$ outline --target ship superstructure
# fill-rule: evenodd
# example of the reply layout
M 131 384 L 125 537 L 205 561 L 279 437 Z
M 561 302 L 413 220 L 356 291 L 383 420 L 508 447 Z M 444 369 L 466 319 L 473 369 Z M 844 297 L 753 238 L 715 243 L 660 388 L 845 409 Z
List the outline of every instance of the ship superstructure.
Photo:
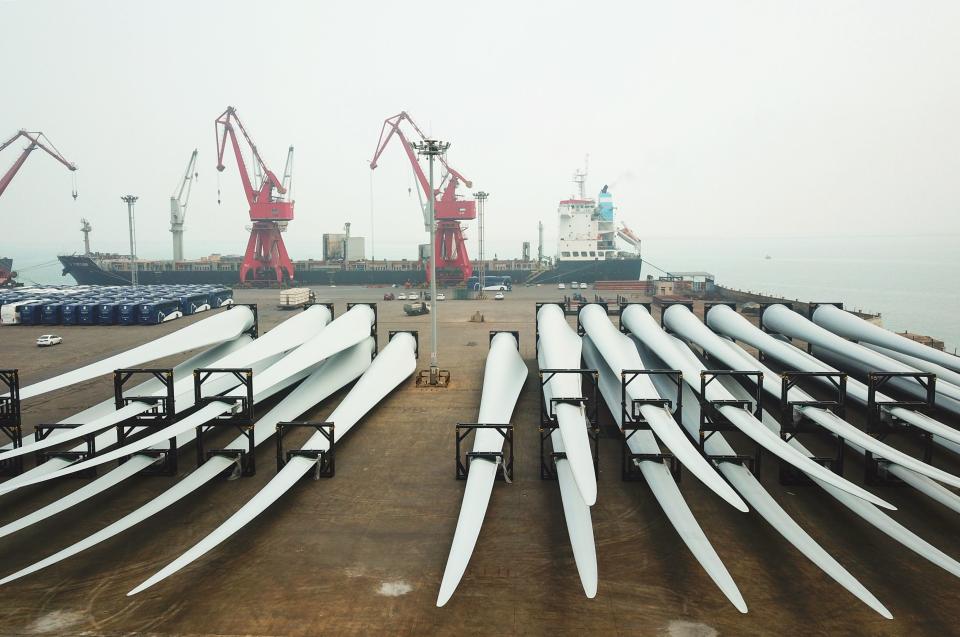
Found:
M 604 185 L 597 199 L 587 197 L 585 191 L 586 171 L 576 171 L 573 182 L 577 184 L 578 192 L 576 196 L 560 201 L 558 209 L 557 269 L 566 272 L 584 272 L 583 279 L 592 280 L 599 278 L 638 279 L 640 272 L 640 241 L 624 226 L 618 229 L 612 195 L 609 191 L 608 186 Z M 620 251 L 617 245 L 618 235 L 632 247 L 633 251 Z

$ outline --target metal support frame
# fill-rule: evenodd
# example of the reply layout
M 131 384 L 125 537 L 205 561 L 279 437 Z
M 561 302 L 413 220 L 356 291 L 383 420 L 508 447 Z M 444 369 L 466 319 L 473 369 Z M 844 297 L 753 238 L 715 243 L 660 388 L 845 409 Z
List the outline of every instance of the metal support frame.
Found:
M 930 432 L 917 428 L 894 417 L 888 410 L 895 407 L 900 407 L 927 414 L 933 409 L 936 396 L 936 375 L 932 373 L 916 372 L 894 372 L 872 371 L 867 376 L 868 395 L 866 432 L 879 440 L 885 439 L 892 431 L 915 431 L 923 440 L 923 461 L 928 464 L 932 462 L 933 448 L 933 436 Z M 877 400 L 877 393 L 892 379 L 898 377 L 914 378 L 926 391 L 926 398 L 922 400 Z M 904 484 L 899 480 L 885 471 L 886 461 L 876 457 L 869 451 L 865 452 L 865 480 L 868 485 L 877 485 L 890 486 Z
M 370 302 L 351 302 L 346 304 L 347 311 L 348 311 L 355 306 L 360 305 L 365 305 L 370 307 L 374 314 L 374 320 L 371 326 L 371 331 L 370 335 L 374 338 L 375 343 L 373 357 L 375 358 L 378 352 L 377 342 L 378 338 L 378 308 L 376 303 Z
M 701 380 L 698 398 L 700 407 L 699 444 L 701 453 L 715 462 L 731 462 L 744 465 L 759 478 L 762 452 L 762 446 L 757 443 L 753 455 L 738 454 L 732 455 L 710 455 L 705 450 L 705 443 L 714 433 L 726 431 L 740 431 L 719 411 L 718 407 L 729 406 L 750 411 L 759 422 L 762 418 L 762 407 L 761 398 L 763 373 L 758 371 L 715 370 L 702 370 L 700 374 Z M 748 400 L 710 400 L 706 398 L 706 388 L 718 378 L 723 376 L 732 377 L 736 380 L 755 377 L 756 388 L 752 403 Z
M 581 304 L 577 314 L 577 334 L 581 337 L 585 335 L 585 330 L 582 325 L 580 319 L 580 312 L 586 307 L 590 305 L 597 305 L 603 308 L 605 314 L 609 316 L 610 312 L 607 302 L 595 301 Z
M 119 410 L 132 403 L 151 404 L 150 409 L 130 417 L 116 425 L 117 435 L 117 445 L 121 447 L 133 436 L 147 435 L 171 426 L 176 418 L 173 370 L 168 368 L 127 368 L 114 370 L 114 400 L 116 409 Z M 178 465 L 176 435 L 168 439 L 168 447 L 161 449 L 150 448 L 139 451 L 138 455 L 148 455 L 156 458 L 156 463 L 143 470 L 143 475 L 160 475 L 171 476 L 176 474 Z M 149 376 L 161 383 L 164 393 L 160 395 L 153 394 L 132 396 L 124 393 L 129 382 L 144 376 Z M 118 460 L 121 464 L 127 461 L 131 456 L 127 455 Z
M 598 458 L 599 435 L 598 412 L 598 373 L 595 369 L 539 369 L 540 421 L 539 425 L 540 439 L 540 476 L 542 480 L 555 480 L 557 476 L 554 464 L 557 459 L 566 458 L 566 452 L 555 452 L 546 453 L 545 443 L 555 429 L 559 427 L 554 411 L 554 406 L 560 403 L 579 404 L 585 407 L 587 421 L 588 437 L 590 441 L 595 473 L 598 476 Z M 593 383 L 592 397 L 554 397 L 547 403 L 544 392 L 545 384 L 558 374 L 574 374 L 592 379 Z
M 17 369 L 2 369 L 0 373 L 0 383 L 6 388 L 5 392 L 0 391 L 0 432 L 8 438 L 12 444 L 12 448 L 20 448 L 23 444 L 19 376 Z M 23 470 L 23 459 L 21 455 L 11 459 L 0 462 L 0 475 L 5 476 L 19 475 Z
M 96 456 L 95 431 L 81 437 L 86 444 L 86 450 L 81 451 L 65 450 L 39 450 L 34 453 L 37 465 L 41 464 L 54 457 L 67 459 L 73 462 L 81 462 Z M 58 423 L 54 424 L 38 424 L 35 428 L 35 441 L 45 440 L 53 432 L 57 430 L 72 429 L 82 426 L 82 423 Z M 75 477 L 93 478 L 97 477 L 97 470 L 95 466 L 75 473 Z
M 843 420 L 846 415 L 846 396 L 847 374 L 842 372 L 785 371 L 781 373 L 780 421 L 781 425 L 780 438 L 788 442 L 801 433 L 823 432 L 822 427 L 799 412 L 797 407 L 809 407 L 829 410 Z M 829 381 L 836 393 L 836 398 L 831 400 L 790 401 L 788 396 L 790 389 L 794 388 L 800 381 L 807 378 L 824 378 Z M 781 484 L 791 486 L 811 486 L 815 483 L 804 472 L 779 459 L 779 480 Z M 845 453 L 845 440 L 838 436 L 836 440 L 836 450 L 833 457 L 816 457 L 810 458 L 840 476 L 844 474 Z
M 466 480 L 469 473 L 470 465 L 472 460 L 479 458 L 495 462 L 503 468 L 502 472 L 498 473 L 497 478 L 512 482 L 514 477 L 514 426 L 509 423 L 500 424 L 480 423 L 458 423 L 455 428 L 455 453 L 456 471 L 455 476 L 457 480 Z M 480 429 L 492 429 L 497 431 L 504 439 L 508 452 L 498 451 L 479 452 L 469 451 L 464 454 L 461 450 L 461 444 L 470 433 Z
M 652 303 L 648 302 L 628 302 L 624 296 L 619 303 L 619 310 L 620 320 L 618 321 L 619 325 L 619 331 L 625 334 L 629 334 L 629 331 L 623 323 L 622 320 L 623 311 L 630 305 L 642 305 L 652 316 Z
M 335 450 L 334 423 L 330 422 L 298 421 L 281 422 L 276 425 L 276 456 L 278 473 L 293 457 L 309 458 L 315 464 L 313 476 L 315 481 L 321 478 L 332 478 L 335 474 Z M 313 429 L 327 440 L 328 448 L 324 450 L 316 449 L 296 449 L 284 451 L 283 439 L 289 429 L 300 428 Z
M 638 454 L 632 453 L 627 442 L 638 431 L 645 430 L 650 431 L 656 437 L 649 423 L 642 415 L 639 408 L 644 405 L 652 405 L 669 409 L 674 419 L 682 429 L 682 395 L 683 375 L 681 370 L 664 370 L 628 369 L 621 372 L 621 420 L 623 433 L 621 463 L 621 476 L 623 481 L 639 481 L 644 479 L 637 463 L 644 461 L 667 462 L 674 479 L 679 482 L 681 475 L 681 462 L 671 453 Z M 670 399 L 631 399 L 628 407 L 627 386 L 640 376 L 653 376 L 656 375 L 665 376 L 675 384 L 677 392 L 676 405 Z
M 255 339 L 259 337 L 259 320 L 257 304 L 231 304 L 228 308 L 228 310 L 238 307 L 246 307 L 253 313 L 254 323 L 252 327 L 243 333 L 249 335 Z
M 222 414 L 196 427 L 197 467 L 213 456 L 224 456 L 234 458 L 238 464 L 240 476 L 246 477 L 256 474 L 254 427 L 253 372 L 251 368 L 199 368 L 194 370 L 194 387 L 195 409 L 216 402 L 233 402 L 235 406 L 226 414 Z M 246 439 L 246 448 L 205 449 L 204 435 L 215 428 L 233 427 Z M 242 396 L 203 396 L 203 384 L 216 374 L 229 374 L 234 376 L 246 393 Z

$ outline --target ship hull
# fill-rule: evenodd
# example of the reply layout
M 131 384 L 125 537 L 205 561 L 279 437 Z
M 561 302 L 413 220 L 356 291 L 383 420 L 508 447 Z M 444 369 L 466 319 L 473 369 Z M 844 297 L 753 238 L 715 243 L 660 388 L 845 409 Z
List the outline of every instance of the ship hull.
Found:
M 559 261 L 556 267 L 548 270 L 514 269 L 487 269 L 487 276 L 509 276 L 515 286 L 527 282 L 546 283 L 575 281 L 590 283 L 600 280 L 639 280 L 642 261 L 638 258 L 623 258 L 592 261 Z M 317 285 L 418 285 L 426 282 L 425 271 L 417 269 L 405 270 L 342 269 L 336 266 L 317 266 L 315 262 L 295 262 L 295 278 L 292 284 Z M 218 284 L 231 286 L 239 284 L 239 271 L 231 266 L 204 265 L 205 270 L 198 267 L 175 269 L 173 262 L 155 262 L 152 269 L 138 269 L 138 282 L 143 285 L 158 284 Z M 103 268 L 95 259 L 85 256 L 60 256 L 64 275 L 73 277 L 80 285 L 130 285 L 130 271 Z

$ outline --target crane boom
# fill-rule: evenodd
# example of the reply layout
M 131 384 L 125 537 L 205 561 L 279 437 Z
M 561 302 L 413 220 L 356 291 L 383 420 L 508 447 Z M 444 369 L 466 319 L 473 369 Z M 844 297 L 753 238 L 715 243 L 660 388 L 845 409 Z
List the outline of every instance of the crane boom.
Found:
M 195 166 L 199 150 L 194 149 L 192 153 L 185 172 L 177 190 L 170 198 L 170 230 L 173 240 L 173 257 L 175 261 L 183 260 L 183 237 L 186 211 L 194 179 L 197 175 Z
M 0 179 L 0 196 L 4 192 L 32 152 L 38 148 L 44 151 L 66 167 L 72 172 L 77 170 L 76 165 L 68 160 L 59 152 L 42 132 L 30 132 L 22 129 L 0 146 L 0 152 L 21 138 L 26 138 L 29 142 L 15 162 Z M 74 200 L 78 196 L 74 188 L 73 194 Z M 45 137 L 47 144 L 42 143 Z

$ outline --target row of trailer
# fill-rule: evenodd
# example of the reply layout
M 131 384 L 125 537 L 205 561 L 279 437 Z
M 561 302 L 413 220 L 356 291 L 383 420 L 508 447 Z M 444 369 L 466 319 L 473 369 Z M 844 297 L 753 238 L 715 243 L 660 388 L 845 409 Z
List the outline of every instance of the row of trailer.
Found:
M 233 304 L 233 289 L 212 285 L 146 285 L 142 286 L 62 286 L 19 288 L 0 290 L 0 325 L 147 325 L 156 324 Z

